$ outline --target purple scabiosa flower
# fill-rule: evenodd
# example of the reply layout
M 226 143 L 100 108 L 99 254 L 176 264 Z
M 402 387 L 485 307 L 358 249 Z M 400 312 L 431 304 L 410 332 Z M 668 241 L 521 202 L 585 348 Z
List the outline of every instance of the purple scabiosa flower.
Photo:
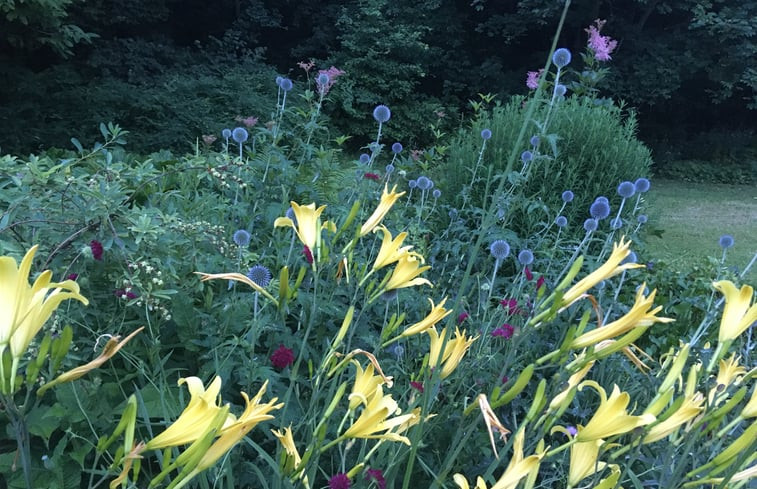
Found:
M 426 190 L 430 189 L 433 185 L 432 181 L 427 177 L 425 176 L 420 176 L 417 180 L 417 184 L 418 188 L 425 191 Z
M 386 489 L 386 482 L 382 472 L 380 469 L 366 469 L 366 479 L 368 480 L 373 479 L 376 483 L 378 489 Z
M 619 229 L 623 226 L 623 222 L 621 217 L 617 217 L 613 219 L 612 219 L 610 225 L 611 223 L 611 229 L 615 230 Z
M 223 129 L 222 132 L 222 137 L 228 141 L 228 139 L 230 139 L 232 135 L 232 131 L 229 129 Z
M 403 145 L 399 142 L 395 142 L 394 144 L 393 142 L 391 149 L 394 154 L 400 154 L 403 150 Z
M 71 273 L 66 276 L 66 280 L 73 280 L 73 281 L 77 280 L 78 276 L 78 274 L 76 273 Z
M 562 201 L 565 203 L 569 203 L 573 201 L 574 199 L 574 193 L 570 190 L 566 190 L 562 192 L 561 197 Z
M 232 132 L 232 139 L 239 144 L 243 143 L 248 140 L 249 135 L 247 129 L 240 127 L 236 127 Z
M 567 219 L 566 217 L 561 215 L 562 216 L 558 216 L 555 220 L 555 223 L 558 227 L 563 228 L 567 226 Z
M 533 160 L 533 154 L 531 151 L 525 150 L 527 151 L 523 151 L 521 155 L 521 159 L 523 163 L 527 163 Z
M 361 154 L 359 158 L 359 162 L 363 164 L 367 164 L 370 160 L 371 158 L 369 154 L 364 153 L 362 154 Z
M 98 261 L 103 261 L 103 256 L 104 250 L 103 246 L 99 241 L 95 240 L 90 240 L 89 246 L 93 258 Z
M 518 260 L 520 264 L 525 265 L 530 265 L 534 260 L 534 256 L 532 251 L 528 249 L 523 249 L 518 255 Z
M 329 489 L 349 489 L 351 484 L 349 477 L 344 473 L 339 473 L 329 478 L 328 485 Z
M 498 261 L 504 260 L 508 256 L 510 252 L 510 245 L 506 241 L 502 240 L 496 240 L 490 244 L 490 251 L 493 257 Z
M 368 172 L 363 175 L 364 180 L 365 179 L 369 179 L 375 181 L 379 181 L 381 178 L 379 174 L 373 173 Z
M 650 182 L 648 179 L 641 177 L 643 178 L 639 178 L 634 182 L 635 190 L 638 193 L 643 193 L 647 192 L 650 188 Z
M 416 188 L 418 185 L 417 181 L 415 180 L 410 180 L 408 183 L 409 188 L 412 189 Z
M 514 333 L 514 327 L 507 323 L 504 324 L 496 328 L 490 333 L 492 337 L 501 337 L 505 339 L 511 339 Z
M 481 131 L 481 136 L 483 140 L 487 140 L 491 139 L 492 135 L 492 131 L 490 129 L 486 128 Z
M 604 219 L 608 217 L 610 212 L 610 208 L 609 204 L 603 201 L 597 200 L 590 206 L 590 215 L 594 218 L 599 220 Z
M 641 215 L 637 216 L 637 222 L 640 224 L 644 224 L 648 222 L 648 216 L 644 214 L 639 214 Z
M 271 272 L 267 267 L 260 265 L 256 265 L 249 269 L 246 275 L 249 279 L 259 286 L 264 288 L 268 286 L 272 280 L 272 276 Z
M 598 220 L 593 218 L 589 218 L 584 221 L 584 222 L 583 226 L 586 232 L 591 232 L 595 231 L 598 227 Z
M 571 62 L 572 56 L 569 50 L 565 48 L 558 48 L 553 54 L 552 61 L 558 68 L 562 68 L 566 66 Z
M 233 240 L 235 244 L 240 247 L 246 247 L 250 244 L 251 237 L 250 233 L 245 230 L 241 229 L 236 231 L 233 235 Z
M 617 188 L 617 194 L 623 198 L 629 198 L 633 196 L 635 192 L 635 184 L 629 181 L 624 181 L 619 184 Z
M 294 363 L 295 358 L 293 350 L 290 349 L 281 344 L 278 349 L 273 352 L 270 358 L 272 364 L 276 369 L 281 370 Z
M 293 84 L 291 80 L 287 78 L 283 78 L 281 81 L 280 85 L 281 89 L 285 91 L 286 92 L 290 91 L 293 87 Z
M 540 142 L 540 138 L 537 136 L 535 135 L 530 138 L 530 144 L 534 147 L 538 147 Z
M 441 196 L 441 192 L 438 188 L 433 190 L 432 195 L 435 199 L 437 199 Z
M 379 105 L 374 108 L 373 112 L 373 116 L 376 121 L 380 123 L 385 123 L 390 119 L 391 115 L 391 111 L 387 106 L 383 105 Z
M 460 313 L 457 318 L 457 322 L 458 326 L 460 324 L 470 317 L 468 313 L 469 312 L 464 311 Z
M 567 91 L 567 87 L 566 86 L 562 84 L 558 84 L 555 88 L 555 92 L 556 96 L 561 97 L 565 95 Z
M 719 244 L 723 249 L 727 249 L 733 247 L 735 242 L 733 236 L 728 234 L 723 234 L 719 239 Z

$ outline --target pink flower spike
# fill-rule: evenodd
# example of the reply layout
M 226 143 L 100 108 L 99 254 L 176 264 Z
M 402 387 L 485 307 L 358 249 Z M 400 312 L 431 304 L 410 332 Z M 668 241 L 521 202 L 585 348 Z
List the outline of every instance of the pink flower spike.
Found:
M 610 54 L 617 46 L 618 42 L 612 39 L 608 36 L 602 36 L 600 33 L 601 29 L 606 22 L 605 20 L 595 19 L 596 26 L 592 25 L 584 30 L 589 34 L 588 47 L 593 51 L 595 59 L 599 61 L 609 61 L 611 58 Z
M 537 89 L 539 84 L 539 80 L 544 69 L 541 69 L 537 71 L 531 71 L 527 72 L 527 78 L 526 85 L 529 89 L 533 90 Z

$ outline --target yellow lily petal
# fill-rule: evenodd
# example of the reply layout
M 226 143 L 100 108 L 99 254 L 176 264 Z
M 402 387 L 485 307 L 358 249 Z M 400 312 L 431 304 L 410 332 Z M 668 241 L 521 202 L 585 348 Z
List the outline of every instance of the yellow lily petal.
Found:
M 756 383 L 754 388 L 753 388 L 751 397 L 740 413 L 740 417 L 744 419 L 748 419 L 753 417 L 757 417 L 757 385 Z
M 553 398 L 549 405 L 549 410 L 554 411 L 558 410 L 567 399 L 571 391 L 574 390 L 583 379 L 594 364 L 594 361 L 590 361 L 581 369 L 569 377 L 568 384 L 565 389 Z
M 447 298 L 445 297 L 439 304 L 435 306 L 433 300 L 429 299 L 432 309 L 430 313 L 422 320 L 410 326 L 403 331 L 400 336 L 407 337 L 422 333 L 432 327 L 442 319 L 452 313 L 452 310 L 446 310 L 443 306 L 445 305 Z
M 377 227 L 394 204 L 405 192 L 395 192 L 397 186 L 395 185 L 392 190 L 388 193 L 388 184 L 385 184 L 385 187 L 382 193 L 379 204 L 367 221 L 362 225 L 359 233 L 360 237 L 364 236 Z
M 416 253 L 410 252 L 411 246 L 400 247 L 402 243 L 407 236 L 408 232 L 402 232 L 398 234 L 396 238 L 392 239 L 391 232 L 383 225 L 375 229 L 374 232 L 378 230 L 383 231 L 382 243 L 378 254 L 373 265 L 373 270 L 377 270 L 394 263 L 404 256 L 408 255 L 421 256 Z M 422 257 L 420 262 L 423 262 Z
M 722 399 L 720 394 L 726 395 L 725 391 L 727 387 L 734 383 L 738 383 L 746 372 L 744 367 L 739 365 L 740 356 L 736 356 L 734 352 L 729 359 L 721 359 L 719 362 L 719 368 L 715 384 L 708 394 L 708 402 L 712 405 L 717 405 Z
M 725 303 L 719 331 L 719 342 L 735 339 L 757 320 L 757 303 L 751 303 L 754 292 L 754 288 L 748 285 L 744 285 L 739 289 L 730 281 L 724 280 L 713 283 L 713 287 L 724 295 L 725 299 Z
M 274 227 L 288 226 L 293 228 L 301 242 L 308 247 L 311 251 L 315 250 L 319 240 L 321 228 L 320 215 L 327 206 L 324 205 L 316 209 L 315 202 L 308 205 L 300 205 L 293 201 L 290 201 L 296 220 L 296 224 L 290 219 L 286 217 L 277 218 L 274 222 Z
M 384 395 L 381 385 L 379 385 L 360 415 L 341 437 L 346 438 L 369 438 L 386 439 L 390 441 L 399 441 L 409 446 L 410 442 L 408 438 L 391 431 L 392 429 L 401 425 L 414 418 L 415 414 L 398 415 L 401 412 L 397 403 L 390 394 Z M 397 415 L 391 418 L 392 415 Z
M 455 337 L 447 341 L 445 348 L 443 352 L 441 350 L 446 335 L 449 330 L 444 328 L 441 337 L 434 327 L 431 327 L 425 331 L 429 334 L 430 340 L 428 367 L 433 368 L 439 364 L 443 364 L 440 376 L 443 379 L 449 376 L 457 367 L 465 354 L 472 344 L 478 337 L 465 337 L 466 331 L 460 332 L 459 328 L 455 327 Z
M 703 405 L 705 398 L 701 393 L 696 393 L 695 395 L 685 398 L 683 402 L 678 409 L 667 418 L 656 424 L 649 430 L 643 439 L 643 443 L 651 443 L 666 437 L 673 433 L 678 427 L 694 418 L 705 409 Z
M 423 263 L 422 258 L 406 254 L 399 259 L 395 268 L 388 282 L 382 290 L 386 291 L 414 286 L 423 284 L 432 285 L 427 279 L 418 277 L 418 275 L 431 268 L 430 266 L 419 266 L 419 263 Z
M 628 415 L 627 408 L 630 401 L 630 395 L 626 392 L 621 393 L 617 385 L 613 385 L 613 390 L 608 400 L 605 390 L 594 381 L 586 380 L 579 387 L 579 391 L 586 385 L 593 387 L 601 397 L 600 405 L 591 419 L 583 429 L 578 431 L 576 438 L 580 443 L 609 437 L 614 435 L 626 433 L 640 426 L 644 426 L 655 421 L 656 417 L 650 413 L 646 413 L 639 416 Z
M 374 375 L 374 367 L 371 362 L 364 371 L 357 361 L 353 361 L 357 369 L 355 378 L 355 382 L 352 391 L 348 396 L 349 402 L 349 409 L 354 410 L 361 404 L 367 406 L 373 395 L 377 392 L 376 388 L 384 382 L 383 377 Z

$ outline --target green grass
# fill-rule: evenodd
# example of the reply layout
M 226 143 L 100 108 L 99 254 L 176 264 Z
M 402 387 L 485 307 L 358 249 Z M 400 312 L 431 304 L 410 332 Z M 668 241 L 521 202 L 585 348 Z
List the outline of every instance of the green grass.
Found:
M 690 266 L 710 255 L 719 259 L 723 254 L 717 240 L 724 234 L 731 234 L 736 244 L 727 253 L 726 266 L 743 270 L 757 251 L 757 188 L 753 186 L 743 186 L 681 182 L 668 180 L 654 180 L 647 197 L 649 213 L 649 230 L 662 230 L 661 238 L 648 233 L 646 241 L 650 256 L 684 266 Z M 757 264 L 754 264 L 744 279 L 746 283 L 757 285 Z

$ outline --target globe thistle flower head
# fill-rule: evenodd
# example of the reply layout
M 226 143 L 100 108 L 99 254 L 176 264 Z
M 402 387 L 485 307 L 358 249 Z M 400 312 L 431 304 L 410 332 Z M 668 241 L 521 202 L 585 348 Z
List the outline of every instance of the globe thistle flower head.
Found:
M 596 198 L 595 201 L 602 202 L 609 205 L 609 199 L 606 197 L 604 196 L 600 196 Z
M 621 264 L 632 263 L 636 263 L 638 262 L 638 258 L 635 252 L 631 251 L 626 257 L 625 259 L 621 261 Z
M 433 190 L 432 195 L 435 199 L 437 199 L 441 196 L 441 192 L 438 188 Z
M 502 240 L 496 240 L 490 244 L 490 252 L 495 259 L 499 261 L 504 260 L 509 255 L 510 251 L 510 245 L 506 241 Z
M 598 199 L 590 206 L 590 214 L 593 218 L 598 219 L 604 219 L 608 217 L 610 212 L 610 207 L 608 203 L 604 201 Z
M 428 177 L 424 176 L 420 176 L 417 180 L 417 185 L 419 189 L 423 190 L 427 190 L 431 188 L 433 184 L 431 180 Z
M 532 251 L 528 249 L 523 249 L 518 255 L 518 260 L 521 265 L 530 265 L 534 260 L 534 256 Z
M 559 68 L 562 68 L 566 66 L 571 62 L 572 56 L 569 50 L 565 48 L 560 48 L 554 51 L 552 58 L 552 62 Z
M 232 139 L 239 144 L 243 143 L 248 140 L 249 135 L 247 130 L 241 127 L 236 127 L 232 132 Z
M 733 247 L 735 242 L 733 236 L 728 234 L 723 234 L 719 239 L 719 244 L 723 249 L 727 249 Z
M 555 223 L 558 227 L 563 228 L 567 226 L 567 219 L 566 217 L 561 215 L 562 216 L 558 216 L 555 220 Z
M 562 192 L 561 197 L 563 202 L 566 203 L 572 202 L 574 198 L 574 193 L 570 190 L 566 190 Z
M 566 94 L 567 90 L 566 86 L 562 84 L 558 84 L 555 88 L 555 93 L 558 97 L 562 97 Z
M 246 275 L 247 277 L 259 286 L 264 288 L 268 286 L 272 279 L 272 274 L 270 270 L 266 267 L 261 265 L 256 265 L 249 269 Z
M 418 185 L 417 181 L 415 180 L 410 180 L 408 183 L 409 188 L 412 189 L 416 188 Z
M 370 155 L 364 153 L 360 155 L 359 159 L 360 163 L 365 164 L 367 164 L 370 160 Z
M 223 129 L 222 132 L 222 137 L 227 140 L 232 137 L 232 131 L 229 129 Z
M 287 78 L 283 78 L 280 84 L 281 89 L 285 91 L 286 92 L 290 91 L 293 87 L 293 84 L 291 80 Z
M 540 138 L 537 136 L 535 135 L 530 138 L 530 144 L 534 147 L 538 147 L 540 142 Z
M 287 218 L 289 218 L 293 222 L 296 227 L 297 225 L 297 221 L 296 216 L 294 212 L 294 209 L 290 206 L 287 210 L 285 214 Z
M 635 194 L 636 190 L 634 183 L 627 181 L 623 181 L 618 185 L 617 190 L 618 195 L 624 198 L 630 198 Z
M 457 219 L 459 215 L 459 213 L 456 208 L 451 208 L 448 213 L 448 217 L 453 221 Z
M 387 166 L 386 164 L 385 170 L 387 174 L 390 174 L 394 172 L 395 168 L 393 164 L 388 164 Z
M 391 111 L 387 106 L 383 105 L 379 105 L 374 108 L 373 112 L 373 116 L 376 121 L 380 123 L 385 123 L 390 119 L 391 115 Z
M 393 142 L 391 149 L 394 154 L 400 154 L 403 150 L 403 145 L 399 142 L 395 142 L 394 144 Z
M 595 231 L 598 227 L 598 223 L 597 219 L 591 218 L 587 218 L 584 222 L 583 226 L 586 232 L 591 232 Z
M 251 236 L 249 232 L 243 229 L 238 229 L 233 235 L 233 240 L 235 244 L 240 247 L 246 247 L 250 244 Z
M 623 223 L 622 218 L 618 217 L 617 217 L 611 220 L 611 228 L 614 230 L 620 229 L 623 225 Z
M 533 160 L 533 154 L 531 151 L 525 150 L 527 151 L 523 151 L 521 155 L 521 159 L 523 163 L 527 163 Z
M 647 192 L 650 188 L 650 181 L 646 178 L 641 177 L 643 178 L 639 178 L 634 182 L 635 190 L 635 191 L 639 193 L 643 193 Z
M 648 216 L 644 214 L 639 214 L 641 215 L 637 216 L 637 222 L 640 224 L 644 224 L 648 222 Z
M 486 128 L 481 131 L 481 136 L 483 140 L 487 140 L 491 139 L 492 135 L 492 131 L 490 129 Z
M 280 87 L 281 87 L 281 84 L 284 78 L 280 76 L 277 76 L 275 80 L 277 86 Z
M 328 74 L 324 72 L 322 72 L 317 76 L 316 81 L 317 85 L 320 87 L 324 87 L 328 84 L 330 80 Z

